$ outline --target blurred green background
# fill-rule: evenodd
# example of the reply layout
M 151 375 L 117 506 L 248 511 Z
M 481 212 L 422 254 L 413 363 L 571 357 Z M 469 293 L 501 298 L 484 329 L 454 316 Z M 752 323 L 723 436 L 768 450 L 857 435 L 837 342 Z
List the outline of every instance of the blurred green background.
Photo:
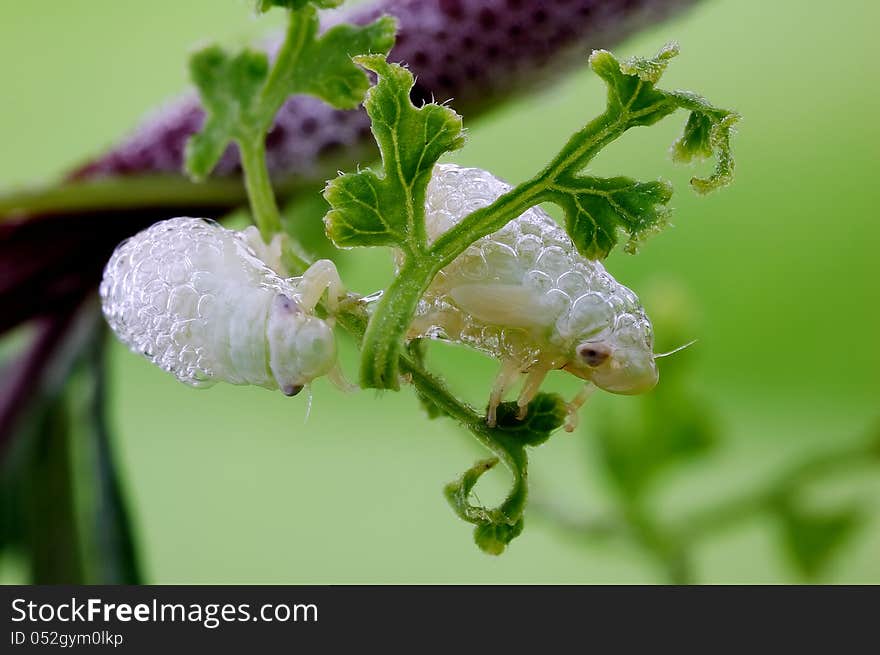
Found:
M 648 130 L 635 130 L 596 160 L 595 173 L 670 178 L 676 186 L 674 227 L 649 241 L 638 256 L 613 255 L 607 267 L 636 292 L 667 279 L 684 286 L 700 314 L 692 335 L 700 339 L 693 383 L 720 419 L 724 445 L 709 458 L 677 472 L 652 500 L 661 515 L 669 516 L 757 484 L 782 464 L 820 448 L 860 437 L 880 418 L 879 186 L 874 179 L 880 153 L 880 99 L 874 63 L 880 55 L 876 33 L 880 9 L 868 1 L 821 3 L 708 0 L 680 17 L 650 29 L 614 49 L 620 55 L 650 55 L 667 40 L 679 40 L 683 53 L 668 70 L 663 86 L 692 89 L 745 115 L 735 143 L 738 167 L 734 186 L 708 198 L 696 198 L 686 186 L 693 169 L 673 167 L 666 150 L 683 125 L 683 114 Z M 155 583 L 518 582 L 653 582 L 657 572 L 639 552 L 610 543 L 591 544 L 564 538 L 537 517 L 528 517 L 525 532 L 500 559 L 481 554 L 443 499 L 440 489 L 484 453 L 449 420 L 428 421 L 411 392 L 340 394 L 325 381 L 316 383 L 311 417 L 305 420 L 305 401 L 251 388 L 189 389 L 114 343 L 111 353 L 112 421 L 148 580 Z M 5 188 L 54 176 L 123 135 L 144 113 L 185 88 L 185 58 L 193 46 L 210 39 L 243 45 L 277 19 L 256 21 L 246 1 L 93 0 L 45 5 L 6 2 L 0 5 L 0 186 Z M 477 123 L 469 123 L 470 144 L 453 159 L 519 182 L 533 173 L 577 127 L 603 107 L 603 89 L 584 64 L 580 70 Z M 534 492 L 575 513 L 601 512 L 609 500 L 591 462 L 590 415 L 634 399 L 601 396 L 584 412 L 581 436 L 558 435 L 531 456 Z M 703 543 L 696 553 L 696 574 L 704 582 L 782 582 L 796 580 L 767 520 L 757 518 Z M 880 582 L 880 479 L 875 470 L 829 479 L 814 490 L 817 505 L 854 501 L 874 512 L 822 579 L 835 582 Z M 493 362 L 463 349 L 434 345 L 430 359 L 469 400 L 482 405 L 495 370 Z M 348 258 L 343 277 L 359 292 L 384 285 L 391 270 L 387 256 L 360 252 Z M 503 494 L 507 475 L 497 470 L 479 489 L 487 504 Z M 7 558 L 0 568 L 4 582 L 19 579 L 20 565 Z M 571 395 L 578 385 L 559 373 L 548 386 Z M 344 342 L 344 367 L 355 377 L 354 349 Z

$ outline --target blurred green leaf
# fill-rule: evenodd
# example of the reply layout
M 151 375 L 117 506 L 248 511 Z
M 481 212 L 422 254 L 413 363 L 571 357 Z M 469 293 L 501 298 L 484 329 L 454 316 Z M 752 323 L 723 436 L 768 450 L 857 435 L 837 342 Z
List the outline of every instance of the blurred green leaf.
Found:
M 719 435 L 714 415 L 703 397 L 692 390 L 689 381 L 693 361 L 685 351 L 663 361 L 661 384 L 646 394 L 631 400 L 627 406 L 599 417 L 596 436 L 604 469 L 613 485 L 628 499 L 638 499 L 660 475 L 677 465 L 704 455 L 717 445 Z M 681 284 L 667 280 L 656 284 L 645 293 L 646 305 L 651 307 L 654 328 L 665 347 L 675 348 L 692 335 L 695 328 L 693 303 Z
M 136 584 L 142 582 L 128 514 L 111 450 L 112 445 L 106 422 L 103 351 L 106 334 L 98 307 L 90 305 L 79 311 L 50 367 L 51 376 L 41 381 L 37 395 L 17 426 L 12 449 L 4 463 L 0 484 L 2 490 L 3 547 L 21 550 L 29 564 L 32 582 L 46 584 Z
M 365 26 L 358 26 L 345 23 L 337 25 L 318 37 L 318 20 L 313 11 L 305 10 L 306 15 L 313 15 L 308 20 L 306 31 L 302 37 L 305 41 L 297 53 L 297 65 L 287 67 L 275 66 L 268 91 L 275 85 L 288 90 L 288 93 L 299 93 L 313 95 L 340 109 L 354 109 L 360 105 L 370 85 L 367 75 L 354 61 L 359 56 L 378 55 L 383 56 L 389 52 L 394 44 L 397 24 L 393 18 L 385 16 Z M 279 52 L 279 57 L 292 57 L 294 51 L 293 47 Z
M 613 484 L 628 497 L 635 498 L 641 496 L 660 475 L 678 464 L 700 457 L 717 445 L 718 435 L 716 425 L 711 413 L 700 398 L 675 385 L 661 386 L 634 402 L 637 407 L 630 407 L 628 413 L 618 412 L 601 417 L 596 432 L 603 465 Z
M 30 565 L 31 581 L 35 584 L 83 584 L 88 581 L 83 563 L 80 535 L 77 524 L 73 475 L 70 465 L 71 453 L 70 428 L 72 419 L 62 401 L 51 402 L 32 419 L 31 450 L 22 479 L 23 489 L 25 548 Z
M 851 507 L 830 511 L 809 510 L 788 502 L 783 502 L 777 508 L 777 515 L 781 525 L 783 546 L 791 561 L 802 576 L 808 579 L 816 579 L 824 573 L 842 547 L 851 540 L 857 529 L 865 522 L 862 513 L 858 508 Z
M 83 561 L 87 580 L 93 583 L 108 584 L 138 584 L 143 582 L 130 518 L 112 449 L 112 438 L 107 424 L 105 363 L 106 329 L 102 322 L 95 330 L 94 336 L 66 385 L 63 402 L 70 418 L 68 436 L 71 446 L 70 458 L 77 503 L 77 518 L 80 529 Z

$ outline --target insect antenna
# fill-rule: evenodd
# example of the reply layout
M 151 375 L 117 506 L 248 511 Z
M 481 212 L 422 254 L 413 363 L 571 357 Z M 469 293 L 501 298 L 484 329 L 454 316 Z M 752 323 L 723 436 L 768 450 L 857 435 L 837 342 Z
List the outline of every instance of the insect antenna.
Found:
M 654 359 L 666 357 L 681 351 L 697 343 L 698 339 L 695 339 L 665 353 L 654 354 Z

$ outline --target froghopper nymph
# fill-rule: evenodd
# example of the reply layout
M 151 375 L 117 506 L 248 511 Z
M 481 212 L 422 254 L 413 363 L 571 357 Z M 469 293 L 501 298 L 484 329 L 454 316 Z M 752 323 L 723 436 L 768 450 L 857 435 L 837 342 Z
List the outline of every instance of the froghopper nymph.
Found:
M 562 369 L 588 381 L 583 390 L 569 403 L 569 428 L 573 428 L 576 412 L 595 387 L 618 394 L 637 394 L 652 389 L 658 381 L 651 324 L 635 294 L 612 277 L 600 262 L 580 256 L 565 231 L 543 210 L 535 206 L 498 231 L 475 242 L 436 276 L 421 300 L 407 338 L 437 338 L 465 344 L 498 359 L 502 365 L 490 395 L 487 419 L 492 426 L 504 393 L 524 375 L 525 380 L 517 401 L 522 416 L 550 371 Z M 426 198 L 426 228 L 432 241 L 474 210 L 488 205 L 512 187 L 484 170 L 445 164 L 436 166 Z
M 238 232 L 203 218 L 178 217 L 157 223 L 119 244 L 106 265 L 99 291 L 105 317 L 121 342 L 189 386 L 208 387 L 219 381 L 276 389 L 293 396 L 317 377 L 328 374 L 337 385 L 346 386 L 338 369 L 332 323 L 313 315 L 315 307 L 327 290 L 329 310 L 343 293 L 336 267 L 328 260 L 317 260 L 300 278 L 280 275 L 280 243 L 265 244 L 254 226 Z

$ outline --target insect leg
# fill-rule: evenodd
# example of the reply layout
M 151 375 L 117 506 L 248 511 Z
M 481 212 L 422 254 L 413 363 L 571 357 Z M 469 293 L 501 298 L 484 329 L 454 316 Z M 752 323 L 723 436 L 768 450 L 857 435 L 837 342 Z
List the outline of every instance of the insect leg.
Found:
M 567 412 L 565 425 L 564 429 L 568 432 L 573 432 L 576 428 L 578 424 L 578 411 L 586 402 L 590 398 L 597 388 L 592 382 L 587 382 L 581 390 L 567 405 Z
M 359 389 L 358 385 L 353 384 L 346 379 L 341 367 L 337 360 L 332 369 L 327 374 L 328 379 L 340 390 L 346 392 L 352 392 Z
M 549 372 L 550 368 L 534 367 L 528 374 L 525 382 L 517 401 L 518 409 L 517 419 L 522 420 L 526 417 L 528 404 L 532 401 L 539 390 L 541 385 Z
M 269 244 L 265 243 L 257 227 L 252 225 L 243 230 L 241 234 L 247 244 L 263 262 L 279 275 L 287 276 L 288 274 L 282 262 L 282 245 L 283 235 L 279 234 L 275 235 Z
M 518 361 L 514 359 L 507 359 L 502 362 L 502 367 L 494 383 L 490 396 L 487 414 L 487 422 L 490 427 L 495 427 L 497 420 L 497 408 L 501 401 L 505 392 L 517 379 L 521 374 L 520 365 Z
M 299 284 L 300 298 L 300 303 L 307 312 L 311 312 L 318 303 L 325 290 L 328 290 L 327 310 L 332 314 L 336 311 L 340 297 L 344 296 L 344 288 L 340 277 L 334 263 L 326 258 L 317 261 L 308 268 L 302 276 Z

